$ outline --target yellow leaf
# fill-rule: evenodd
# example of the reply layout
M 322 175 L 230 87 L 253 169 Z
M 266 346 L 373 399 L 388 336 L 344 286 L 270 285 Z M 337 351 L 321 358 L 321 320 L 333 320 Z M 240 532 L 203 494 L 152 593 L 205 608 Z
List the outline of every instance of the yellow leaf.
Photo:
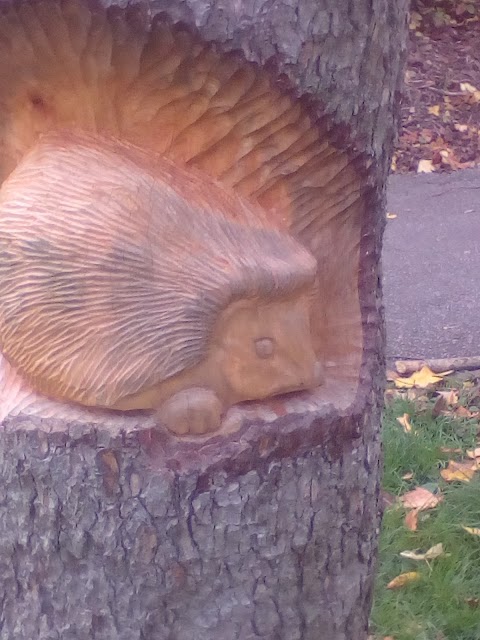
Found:
M 388 583 L 387 588 L 390 589 L 394 589 L 401 588 L 410 583 L 416 581 L 420 580 L 420 573 L 416 572 L 407 572 L 402 574 L 401 574 L 396 577 Z
M 448 482 L 453 482 L 457 481 L 466 482 L 470 482 L 475 473 L 476 469 L 472 467 L 472 463 L 464 463 L 452 461 L 449 461 L 448 468 L 442 469 L 440 473 L 443 479 Z
M 468 129 L 468 125 L 464 124 L 456 123 L 454 124 L 454 128 L 460 132 L 466 132 Z
M 414 477 L 414 473 L 413 472 L 409 472 L 405 474 L 402 477 L 403 480 L 410 480 Z
M 466 93 L 472 98 L 474 102 L 480 102 L 480 90 L 478 89 L 473 85 L 467 82 L 465 83 L 460 83 L 460 88 L 462 92 Z
M 470 93 L 472 94 L 479 90 L 473 85 L 467 82 L 463 82 L 465 83 L 460 83 L 460 90 L 463 92 Z
M 411 550 L 404 551 L 400 553 L 401 556 L 412 560 L 421 561 L 426 561 L 434 559 L 438 557 L 444 553 L 442 543 L 438 543 L 440 544 L 435 545 L 423 553 L 416 550 Z
M 410 421 L 409 415 L 408 413 L 404 413 L 402 417 L 397 417 L 397 421 L 403 426 L 404 433 L 408 433 L 412 432 L 412 425 Z
M 478 447 L 473 450 L 467 450 L 467 452 L 466 453 L 469 458 L 473 459 L 480 458 L 480 447 Z
M 480 536 L 480 528 L 475 528 L 464 526 L 461 527 L 467 532 L 471 534 L 476 536 Z
M 423 159 L 419 161 L 417 168 L 417 173 L 430 173 L 435 171 L 435 168 L 431 160 L 425 159 Z
M 439 116 L 440 114 L 440 107 L 438 104 L 430 107 L 428 107 L 428 113 L 432 115 Z
M 420 25 L 422 21 L 422 16 L 419 12 L 413 11 L 410 14 L 410 16 L 409 29 L 414 30 L 416 30 Z
M 443 545 L 442 543 L 439 543 L 429 548 L 425 554 L 425 560 L 431 560 L 436 558 L 444 554 Z
M 439 373 L 435 373 L 427 366 L 423 366 L 421 370 L 413 373 L 410 377 L 402 378 L 397 378 L 394 382 L 398 388 L 409 388 L 414 387 L 425 388 L 432 384 L 436 384 L 442 380 L 444 376 L 448 375 L 451 371 Z
M 404 494 L 404 495 L 400 497 L 400 501 L 406 509 L 411 509 L 424 510 L 431 509 L 437 506 L 442 499 L 442 496 L 438 496 L 426 489 L 422 487 L 417 487 L 417 488 Z
M 391 213 L 387 213 L 386 216 L 387 219 L 393 219 L 397 218 L 397 214 Z

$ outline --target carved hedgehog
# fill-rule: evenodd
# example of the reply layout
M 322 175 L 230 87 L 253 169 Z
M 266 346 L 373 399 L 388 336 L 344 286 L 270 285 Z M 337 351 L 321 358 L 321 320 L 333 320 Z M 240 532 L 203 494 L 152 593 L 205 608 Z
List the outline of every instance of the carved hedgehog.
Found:
M 123 410 L 156 409 L 162 422 L 177 434 L 206 432 L 219 428 L 223 412 L 234 403 L 317 386 L 321 380 L 321 367 L 313 350 L 310 332 L 310 303 L 316 272 L 316 261 L 294 238 L 269 225 L 261 209 L 205 176 L 163 158 L 108 138 L 80 133 L 55 132 L 43 136 L 0 188 L 0 347 L 8 360 L 40 393 L 89 406 Z

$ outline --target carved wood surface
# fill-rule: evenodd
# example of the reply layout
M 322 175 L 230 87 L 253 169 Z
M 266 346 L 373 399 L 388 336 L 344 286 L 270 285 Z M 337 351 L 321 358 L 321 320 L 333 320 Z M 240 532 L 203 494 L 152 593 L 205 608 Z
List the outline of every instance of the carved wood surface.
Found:
M 332 403 L 316 404 L 309 396 L 265 403 L 236 432 L 203 440 L 178 440 L 134 417 L 115 428 L 91 423 L 15 415 L 5 418 L 0 441 L 0 635 L 6 639 L 125 640 L 364 640 L 371 599 L 377 531 L 379 523 L 380 413 L 383 382 L 383 325 L 379 284 L 379 261 L 384 214 L 383 195 L 394 127 L 395 97 L 399 84 L 405 40 L 406 1 L 373 0 L 339 1 L 320 0 L 246 1 L 215 0 L 151 1 L 150 8 L 197 26 L 203 39 L 223 42 L 228 49 L 243 49 L 248 59 L 264 64 L 274 56 L 275 73 L 285 73 L 299 94 L 316 91 L 334 122 L 337 145 L 355 139 L 359 153 L 368 155 L 371 165 L 364 167 L 364 180 L 371 186 L 360 217 L 358 280 L 348 284 L 360 292 L 362 359 L 359 376 L 355 376 L 353 400 L 335 407 L 342 385 L 333 388 Z

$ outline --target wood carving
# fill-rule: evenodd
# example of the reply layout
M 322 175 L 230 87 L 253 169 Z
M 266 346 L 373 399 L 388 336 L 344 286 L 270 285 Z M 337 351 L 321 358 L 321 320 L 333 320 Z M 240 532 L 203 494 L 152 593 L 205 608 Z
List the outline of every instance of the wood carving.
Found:
M 72 244 L 74 233 L 84 234 L 73 250 L 84 253 L 71 277 L 62 272 L 59 244 L 23 246 L 27 266 L 49 259 L 39 272 L 59 281 L 55 295 L 58 302 L 44 307 L 43 317 L 32 298 L 33 287 L 25 276 L 30 303 L 12 299 L 12 283 L 23 277 L 8 251 L 1 249 L 9 276 L 0 284 L 2 297 L 1 352 L 9 362 L 0 362 L 0 418 L 36 405 L 34 389 L 47 396 L 89 405 L 126 410 L 161 406 L 160 416 L 175 432 L 200 432 L 217 427 L 224 409 L 245 399 L 261 400 L 281 392 L 314 387 L 323 376 L 326 382 L 309 399 L 311 409 L 327 403 L 342 411 L 354 401 L 361 367 L 364 330 L 359 297 L 359 250 L 367 205 L 363 158 L 335 143 L 339 132 L 312 101 L 300 98 L 271 72 L 246 61 L 242 53 L 223 51 L 222 45 L 204 41 L 195 30 L 159 15 L 151 21 L 143 3 L 124 9 L 102 8 L 97 0 L 20 0 L 0 4 L 0 149 L 1 229 L 20 241 L 62 232 Z M 143 277 L 155 270 L 181 285 L 185 306 L 169 305 L 161 318 L 132 311 L 136 322 L 121 324 L 128 284 L 134 290 L 133 270 Z M 104 285 L 104 309 L 83 325 L 72 320 L 82 309 L 61 313 L 74 279 L 76 291 L 67 301 L 91 309 L 97 289 L 85 292 L 99 276 L 93 271 L 101 257 L 103 270 L 125 275 L 110 298 Z M 179 204 L 175 240 L 151 238 L 152 228 L 168 218 L 158 203 L 171 197 Z M 78 226 L 87 215 L 78 211 L 87 201 L 92 225 L 107 225 L 100 235 Z M 32 217 L 33 198 L 38 198 L 45 223 L 36 228 Z M 297 411 L 298 397 L 285 396 L 286 411 Z M 97 194 L 95 174 L 113 184 Z M 139 255 L 150 255 L 158 251 L 146 268 L 140 267 Z M 148 288 L 143 293 L 147 311 L 155 297 Z M 189 428 L 191 406 L 203 407 Z M 134 175 L 150 192 L 133 189 Z M 88 255 L 90 276 L 79 276 Z M 74 222 L 67 196 L 76 204 Z M 232 354 L 219 365 L 219 352 Z M 194 299 L 201 304 L 194 321 Z M 19 384 L 18 371 L 31 386 Z M 16 223 L 7 222 L 15 210 Z M 258 352 L 251 349 L 258 337 Z
M 109 139 L 70 133 L 51 133 L 41 138 L 4 183 L 0 192 L 0 341 L 4 355 L 37 390 L 51 397 L 73 401 L 89 406 L 124 410 L 157 409 L 162 422 L 176 434 L 203 433 L 219 428 L 224 410 L 239 401 L 263 399 L 281 393 L 316 387 L 321 381 L 321 365 L 313 349 L 310 326 L 311 302 L 317 262 L 294 238 L 269 224 L 261 209 L 194 171 L 182 169 L 166 159 Z

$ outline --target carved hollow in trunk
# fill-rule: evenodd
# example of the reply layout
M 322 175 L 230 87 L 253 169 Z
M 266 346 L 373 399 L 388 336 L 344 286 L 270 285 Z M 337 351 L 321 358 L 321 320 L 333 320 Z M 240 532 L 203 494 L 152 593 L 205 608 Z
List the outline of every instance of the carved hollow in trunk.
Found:
M 214 246 L 204 245 L 202 285 L 188 279 L 186 263 L 180 279 L 196 290 L 196 300 L 209 304 L 207 283 L 214 291 L 210 319 L 192 318 L 182 325 L 180 312 L 169 314 L 170 327 L 181 345 L 167 366 L 152 338 L 154 322 L 148 328 L 155 297 L 146 289 L 148 315 L 122 315 L 120 302 L 110 317 L 117 323 L 115 331 L 105 321 L 105 309 L 84 324 L 85 334 L 94 329 L 98 336 L 77 352 L 78 360 L 66 356 L 81 344 L 80 332 L 67 324 L 61 304 L 57 308 L 60 335 L 69 348 L 53 341 L 54 322 L 42 334 L 33 323 L 25 330 L 7 325 L 19 308 L 10 294 L 11 309 L 4 308 L 0 340 L 9 363 L 4 363 L 4 414 L 19 410 L 14 391 L 20 385 L 12 366 L 36 389 L 48 395 L 93 406 L 140 409 L 168 399 L 167 387 L 174 391 L 205 386 L 197 365 L 209 361 L 207 379 L 222 369 L 205 344 L 215 322 L 222 324 L 221 314 L 235 298 L 262 299 L 266 272 L 272 272 L 277 299 L 306 295 L 308 310 L 297 316 L 298 326 L 289 337 L 290 361 L 301 362 L 296 382 L 286 360 L 269 393 L 233 392 L 230 385 L 220 393 L 222 410 L 241 400 L 254 400 L 285 391 L 319 387 L 309 393 L 282 397 L 282 412 L 329 404 L 341 411 L 353 402 L 358 388 L 364 341 L 359 286 L 360 248 L 368 204 L 367 161 L 340 142 L 340 131 L 311 99 L 299 98 L 287 83 L 234 53 L 224 53 L 218 45 L 203 42 L 194 31 L 159 17 L 149 26 L 141 10 L 103 10 L 76 0 L 62 2 L 20 3 L 2 9 L 0 51 L 0 146 L 1 154 L 0 177 L 8 178 L 3 188 L 3 224 L 14 236 L 19 224 L 8 217 L 27 181 L 31 185 L 36 163 L 48 174 L 39 192 L 48 192 L 52 208 L 64 207 L 60 220 L 43 219 L 54 236 L 63 224 L 66 237 L 81 223 L 82 215 L 71 211 L 69 200 L 78 199 L 74 181 L 64 179 L 70 170 L 83 185 L 87 171 L 91 173 L 90 194 L 108 165 L 113 173 L 115 164 L 108 159 L 116 140 L 122 140 L 126 166 L 118 167 L 117 179 L 124 171 L 133 186 L 137 163 L 156 187 L 175 173 L 188 177 L 177 191 L 187 208 L 178 224 L 186 230 L 180 255 L 188 255 L 188 243 L 193 241 L 187 220 L 198 223 L 194 209 L 211 205 L 225 218 L 236 208 L 244 226 L 242 240 L 224 247 L 227 263 L 257 254 L 255 267 L 220 287 L 213 273 L 220 274 Z M 103 149 L 104 158 L 91 161 L 78 152 L 78 163 L 59 152 L 73 130 L 87 134 L 90 148 Z M 97 246 L 116 241 L 107 234 L 116 225 L 128 236 L 134 229 L 109 219 L 105 193 L 98 189 L 98 220 L 104 223 Z M 134 223 L 147 238 L 143 216 L 148 207 L 146 190 L 132 206 L 143 211 Z M 84 230 L 84 260 L 93 264 L 96 235 Z M 115 256 L 111 260 L 125 289 L 136 281 Z M 172 268 L 173 243 L 162 241 L 157 248 L 167 270 Z M 280 329 L 282 311 L 263 314 L 278 318 L 277 326 L 249 335 L 250 343 Z M 49 181 L 61 180 L 66 198 L 53 202 Z M 252 370 L 239 366 L 245 387 L 257 385 Z M 200 186 L 202 173 L 207 184 L 217 185 L 216 197 Z M 274 404 L 246 408 L 257 416 Z M 225 433 L 240 419 L 237 411 L 235 419 L 223 421 Z M 38 245 L 29 249 L 37 261 L 43 259 Z M 158 300 L 157 329 L 165 321 Z M 31 190 L 22 206 L 42 195 Z M 256 379 L 269 379 L 260 373 L 268 361 L 257 358 L 261 366 Z M 31 395 L 31 408 L 46 402 Z M 34 224 L 24 234 L 43 234 Z M 277 238 L 273 254 L 268 247 L 271 237 Z M 310 328 L 300 329 L 306 312 Z M 32 281 L 23 274 L 24 284 L 32 290 Z M 310 258 L 317 262 L 313 279 Z M 167 379 L 160 393 L 151 392 Z M 181 377 L 186 368 L 192 375 L 185 380 Z M 65 132 L 44 137 L 52 129 Z M 83 267 L 80 253 L 75 267 Z M 97 330 L 103 321 L 105 336 Z
M 260 207 L 254 206 L 190 167 L 188 171 L 161 157 L 101 137 L 55 132 L 44 135 L 6 180 L 0 193 L 0 331 L 3 354 L 36 389 L 52 397 L 95 407 L 126 410 L 159 408 L 162 422 L 178 433 L 218 430 L 222 413 L 236 403 L 319 386 L 319 367 L 311 337 L 311 305 L 316 274 L 316 260 L 297 240 L 269 223 Z

